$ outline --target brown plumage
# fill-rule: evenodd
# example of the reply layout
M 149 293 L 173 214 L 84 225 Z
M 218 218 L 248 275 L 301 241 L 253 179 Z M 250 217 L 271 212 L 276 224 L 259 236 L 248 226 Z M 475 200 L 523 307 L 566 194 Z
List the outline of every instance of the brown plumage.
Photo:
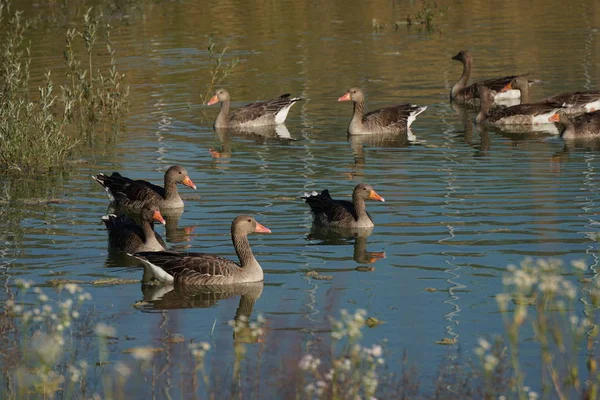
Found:
M 177 208 L 182 208 L 184 204 L 177 190 L 177 184 L 181 183 L 194 189 L 196 188 L 184 167 L 177 165 L 173 165 L 165 172 L 164 181 L 164 187 L 159 186 L 143 180 L 134 180 L 124 177 L 117 172 L 113 172 L 110 176 L 100 173 L 92 178 L 103 186 L 107 193 L 110 200 L 118 209 L 125 209 L 129 211 L 139 211 L 147 201 L 157 205 L 160 209 Z
M 166 283 L 197 285 L 213 285 L 263 281 L 263 271 L 253 254 L 248 241 L 247 234 L 255 232 L 270 233 L 269 229 L 258 223 L 253 217 L 242 215 L 234 219 L 231 226 L 231 238 L 241 264 L 216 255 L 202 253 L 166 251 L 156 252 L 140 252 L 132 255 L 144 263 L 144 273 L 143 282 L 147 282 L 153 279 Z
M 364 114 L 364 105 L 365 97 L 363 91 L 359 88 L 354 87 L 348 90 L 346 94 L 340 97 L 338 101 L 354 101 L 354 113 L 347 131 L 351 135 L 378 134 L 387 133 L 405 133 L 418 115 L 427 109 L 427 106 L 420 106 L 408 104 L 409 103 L 384 108 Z
M 130 253 L 144 251 L 158 251 L 165 250 L 166 245 L 160 235 L 154 231 L 153 221 L 159 222 L 165 225 L 165 221 L 160 213 L 159 209 L 156 205 L 144 204 L 141 210 L 140 215 L 141 222 L 140 224 L 125 215 L 118 216 L 111 214 L 101 217 L 108 231 L 109 245 L 114 248 Z
M 301 100 L 301 98 L 293 97 L 288 93 L 284 94 L 277 98 L 267 101 L 260 101 L 248 104 L 230 112 L 230 96 L 227 90 L 221 88 L 216 91 L 214 96 L 206 104 L 211 105 L 221 102 L 221 109 L 214 123 L 214 128 L 236 128 L 283 124 L 290 109 L 296 102 Z
M 507 76 L 480 81 L 467 86 L 472 68 L 472 56 L 470 52 L 466 50 L 462 50 L 451 59 L 459 61 L 463 64 L 463 71 L 461 76 L 452 88 L 450 92 L 450 100 L 454 101 L 461 104 L 475 104 L 478 100 L 475 86 L 479 84 L 487 87 L 494 101 L 498 101 L 512 99 L 522 99 L 520 92 L 516 90 L 502 90 L 514 79 L 518 77 L 525 77 L 525 75 L 511 76 Z M 540 82 L 536 80 L 528 80 L 529 85 Z
M 329 227 L 362 228 L 374 227 L 373 220 L 366 211 L 365 200 L 369 199 L 381 201 L 385 201 L 381 196 L 376 193 L 372 186 L 360 183 L 354 189 L 352 197 L 352 201 L 342 200 L 334 200 L 330 195 L 327 189 L 323 190 L 320 194 L 313 192 L 302 197 L 310 207 L 313 215 L 313 221 L 316 226 Z
M 560 137 L 567 140 L 578 139 L 596 139 L 600 138 L 600 110 L 580 115 L 574 118 L 569 117 L 562 109 L 561 111 L 553 115 L 549 120 L 557 124 L 560 128 Z
M 600 109 L 600 91 L 595 90 L 596 91 L 569 92 L 556 95 L 545 98 L 541 102 L 555 105 L 555 106 L 563 108 L 562 114 L 566 115 L 575 116 L 584 113 L 591 113 Z
M 552 105 L 543 103 L 526 104 L 522 104 L 490 111 L 492 100 L 491 95 L 488 88 L 483 85 L 477 85 L 477 95 L 481 100 L 481 107 L 480 111 L 476 117 L 476 123 L 495 125 L 535 125 L 548 124 L 548 118 L 559 110 Z

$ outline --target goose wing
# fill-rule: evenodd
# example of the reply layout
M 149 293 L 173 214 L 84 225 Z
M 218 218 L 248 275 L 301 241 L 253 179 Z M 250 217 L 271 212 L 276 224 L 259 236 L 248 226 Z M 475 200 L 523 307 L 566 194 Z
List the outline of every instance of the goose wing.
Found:
M 283 109 L 300 100 L 299 98 L 291 98 L 291 94 L 287 93 L 268 101 L 260 101 L 248 104 L 230 113 L 230 118 L 231 122 L 242 123 L 258 119 L 264 116 L 271 115 L 273 116 Z

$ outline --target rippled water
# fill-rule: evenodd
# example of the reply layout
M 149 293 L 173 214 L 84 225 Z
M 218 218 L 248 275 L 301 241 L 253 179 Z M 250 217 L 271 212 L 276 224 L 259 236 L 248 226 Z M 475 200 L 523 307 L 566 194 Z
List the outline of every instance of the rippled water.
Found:
M 116 21 L 115 43 L 120 63 L 131 86 L 131 113 L 125 122 L 126 131 L 115 140 L 86 147 L 80 156 L 89 163 L 75 165 L 66 176 L 52 179 L 40 177 L 0 180 L 14 201 L 2 205 L 5 276 L 22 276 L 41 284 L 52 278 L 92 280 L 101 277 L 141 278 L 141 271 L 107 255 L 106 233 L 100 219 L 109 205 L 103 190 L 89 176 L 101 172 L 119 171 L 131 177 L 162 183 L 164 169 L 176 162 L 185 166 L 199 189 L 179 188 L 187 205 L 177 224 L 166 233 L 173 248 L 215 253 L 236 258 L 228 236 L 231 220 L 240 213 L 252 214 L 273 233 L 252 235 L 250 241 L 265 272 L 264 287 L 249 296 L 258 297 L 253 312 L 267 317 L 270 343 L 293 347 L 328 330 L 327 316 L 359 306 L 386 323 L 367 332 L 368 343 L 387 338 L 393 364 L 404 349 L 425 378 L 432 376 L 448 348 L 434 343 L 444 337 L 457 338 L 463 351 L 470 352 L 479 336 L 503 331 L 493 295 L 502 290 L 501 276 L 508 263 L 518 263 L 525 257 L 559 257 L 565 261 L 582 258 L 595 266 L 598 245 L 591 237 L 598 233 L 599 153 L 591 146 L 572 147 L 552 136 L 479 131 L 472 126 L 473 113 L 451 107 L 447 100 L 449 89 L 461 74 L 461 65 L 449 58 L 464 48 L 474 55 L 474 79 L 526 72 L 545 81 L 532 92 L 535 100 L 561 91 L 598 88 L 600 7 L 595 1 L 564 3 L 550 0 L 541 5 L 516 3 L 453 2 L 434 33 L 388 26 L 376 34 L 370 22 L 375 17 L 388 24 L 415 10 L 403 2 L 335 2 L 324 4 L 285 1 L 244 6 L 238 1 L 223 1 L 200 7 L 194 2 L 163 3 L 143 6 L 126 22 Z M 100 316 L 116 325 L 118 334 L 136 339 L 116 344 L 115 351 L 134 345 L 152 345 L 169 330 L 202 341 L 212 336 L 231 341 L 231 329 L 226 322 L 234 316 L 241 297 L 222 294 L 178 306 L 169 299 L 154 303 L 155 308 L 175 308 L 166 313 L 154 312 L 152 304 L 137 309 L 131 305 L 150 296 L 136 284 L 117 286 L 88 286 Z M 292 139 L 212 132 L 212 121 L 219 110 L 199 104 L 209 79 L 205 34 L 228 46 L 226 58 L 239 57 L 240 64 L 224 84 L 232 95 L 233 107 L 288 92 L 305 99 L 290 111 L 286 126 Z M 353 239 L 312 238 L 310 210 L 299 198 L 305 191 L 328 189 L 335 198 L 348 198 L 357 182 L 369 182 L 387 201 L 367 203 L 376 226 L 370 236 Z M 346 129 L 352 112 L 350 104 L 335 102 L 351 85 L 365 88 L 368 109 L 407 101 L 429 106 L 413 125 L 414 138 L 347 138 Z M 63 40 L 61 27 L 34 31 L 33 68 L 37 73 L 53 62 L 60 69 Z M 370 260 L 366 252 L 385 252 L 385 258 L 370 264 L 376 271 L 360 272 L 354 269 Z M 39 206 L 21 201 L 49 197 L 64 199 L 66 203 Z M 314 280 L 304 275 L 308 269 L 334 275 L 331 281 Z

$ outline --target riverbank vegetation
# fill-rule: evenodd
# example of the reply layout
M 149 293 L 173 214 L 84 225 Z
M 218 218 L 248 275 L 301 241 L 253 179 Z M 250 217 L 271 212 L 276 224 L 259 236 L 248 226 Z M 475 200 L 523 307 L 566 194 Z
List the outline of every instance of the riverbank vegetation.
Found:
M 45 72 L 40 87 L 34 88 L 32 82 L 41 80 L 31 76 L 31 44 L 26 41 L 26 34 L 32 23 L 7 0 L 0 0 L 0 26 L 4 27 L 0 36 L 0 141 L 0 168 L 19 172 L 38 172 L 61 168 L 80 142 L 91 140 L 95 131 L 100 129 L 100 123 L 107 123 L 102 128 L 117 132 L 120 119 L 127 111 L 129 88 L 123 74 L 118 71 L 116 52 L 111 37 L 111 25 L 104 22 L 102 14 L 89 7 L 84 15 L 81 27 L 69 29 L 66 33 L 66 46 L 64 50 L 64 59 L 67 70 L 65 79 L 54 76 L 49 68 Z M 96 54 L 104 49 L 105 62 Z M 65 82 L 56 86 L 54 81 Z M 84 54 L 76 50 L 84 48 Z

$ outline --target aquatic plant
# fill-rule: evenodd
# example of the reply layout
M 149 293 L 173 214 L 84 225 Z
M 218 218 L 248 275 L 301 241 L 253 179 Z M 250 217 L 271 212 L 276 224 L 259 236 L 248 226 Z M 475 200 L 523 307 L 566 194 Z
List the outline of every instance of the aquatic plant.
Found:
M 527 377 L 530 385 L 526 385 L 520 352 L 522 344 L 521 333 L 524 329 L 531 329 L 542 361 L 541 378 L 534 385 L 542 390 L 542 397 L 572 398 L 576 396 L 586 398 L 599 398 L 600 375 L 597 370 L 597 358 L 591 345 L 596 339 L 598 332 L 596 325 L 596 313 L 600 300 L 600 291 L 597 279 L 584 279 L 583 275 L 586 265 L 581 261 L 574 261 L 573 265 L 580 276 L 580 280 L 590 285 L 580 292 L 574 283 L 566 278 L 562 261 L 526 258 L 519 266 L 509 265 L 503 282 L 507 290 L 495 297 L 504 320 L 506 338 L 498 336 L 493 347 L 486 339 L 480 339 L 479 344 L 475 351 L 479 358 L 486 375 L 486 396 L 490 398 L 501 396 L 508 398 L 531 399 L 537 398 L 538 394 L 531 388 L 531 378 Z M 498 368 L 507 368 L 500 362 L 505 351 L 507 352 L 510 382 L 504 393 L 499 393 L 497 387 L 490 390 L 493 374 L 498 373 Z M 580 349 L 588 349 L 587 377 L 582 376 L 587 373 L 580 370 Z M 587 305 L 587 315 L 579 316 L 574 305 L 577 300 Z M 506 339 L 507 345 L 503 344 Z
M 84 27 L 82 32 L 71 29 L 67 31 L 64 55 L 67 65 L 67 83 L 60 86 L 61 94 L 56 96 L 50 70 L 45 73 L 42 86 L 38 88 L 39 99 L 30 99 L 30 47 L 25 42 L 25 34 L 31 23 L 24 19 L 20 11 L 12 12 L 10 0 L 0 0 L 0 23 L 7 27 L 0 36 L 0 141 L 0 168 L 29 172 L 37 172 L 62 166 L 79 141 L 77 129 L 91 134 L 97 121 L 108 120 L 113 122 L 112 128 L 118 127 L 119 118 L 127 112 L 129 87 L 123 83 L 124 75 L 117 71 L 115 50 L 110 37 L 110 24 L 104 27 L 106 46 L 109 56 L 108 71 L 103 73 L 99 67 L 94 75 L 94 66 L 92 61 L 102 15 L 92 15 L 90 7 L 84 16 Z M 73 43 L 78 36 L 83 39 L 87 55 L 87 67 L 83 68 L 75 53 Z M 71 122 L 76 122 L 77 131 L 67 134 Z
M 79 309 L 84 302 L 90 300 L 91 296 L 80 287 L 73 284 L 63 285 L 59 298 L 53 299 L 45 293 L 41 287 L 33 286 L 31 282 L 17 279 L 14 284 L 17 290 L 5 301 L 1 317 L 2 326 L 11 326 L 4 333 L 2 346 L 3 366 L 1 398 L 6 399 L 20 399 L 32 395 L 52 398 L 58 391 L 64 391 L 65 398 L 74 397 L 75 386 L 83 384 L 87 370 L 87 362 L 70 360 L 65 356 L 73 351 L 68 344 L 74 333 L 73 325 L 80 317 Z
M 64 132 L 64 119 L 54 117 L 56 97 L 53 93 L 53 86 L 50 71 L 46 72 L 42 86 L 38 90 L 39 98 L 36 102 L 29 98 L 30 74 L 30 48 L 25 43 L 24 35 L 31 23 L 24 19 L 20 11 L 12 12 L 10 1 L 0 0 L 0 25 L 7 27 L 0 36 L 0 142 L 0 168 L 24 171 L 46 169 L 62 164 L 77 142 Z
M 435 22 L 439 17 L 444 16 L 450 6 L 444 7 L 440 7 L 437 2 L 431 2 L 427 0 L 424 0 L 421 5 L 416 11 L 414 19 L 409 14 L 406 21 L 408 27 L 416 25 L 424 26 L 427 32 L 432 32 L 436 30 Z
M 200 99 L 202 104 L 206 103 L 213 94 L 217 87 L 232 73 L 239 62 L 239 58 L 234 58 L 229 61 L 225 61 L 225 55 L 228 49 L 226 46 L 220 52 L 218 49 L 217 44 L 212 35 L 208 35 L 208 46 L 207 48 L 208 60 L 210 67 L 209 74 L 210 78 L 207 87 L 205 95 L 201 95 Z
M 113 128 L 118 128 L 119 119 L 128 112 L 128 106 L 129 86 L 124 84 L 125 75 L 117 71 L 116 51 L 111 40 L 111 24 L 103 25 L 105 46 L 109 56 L 109 63 L 107 71 L 103 72 L 99 67 L 94 74 L 93 56 L 103 14 L 93 12 L 93 8 L 88 8 L 83 17 L 83 27 L 81 32 L 74 28 L 68 30 L 65 37 L 66 45 L 63 53 L 67 68 L 67 83 L 61 86 L 61 101 L 65 105 L 66 115 L 70 121 L 76 121 L 81 129 L 91 132 L 96 122 L 107 119 L 113 122 Z M 87 54 L 87 60 L 85 69 L 75 50 L 78 37 L 82 40 Z

